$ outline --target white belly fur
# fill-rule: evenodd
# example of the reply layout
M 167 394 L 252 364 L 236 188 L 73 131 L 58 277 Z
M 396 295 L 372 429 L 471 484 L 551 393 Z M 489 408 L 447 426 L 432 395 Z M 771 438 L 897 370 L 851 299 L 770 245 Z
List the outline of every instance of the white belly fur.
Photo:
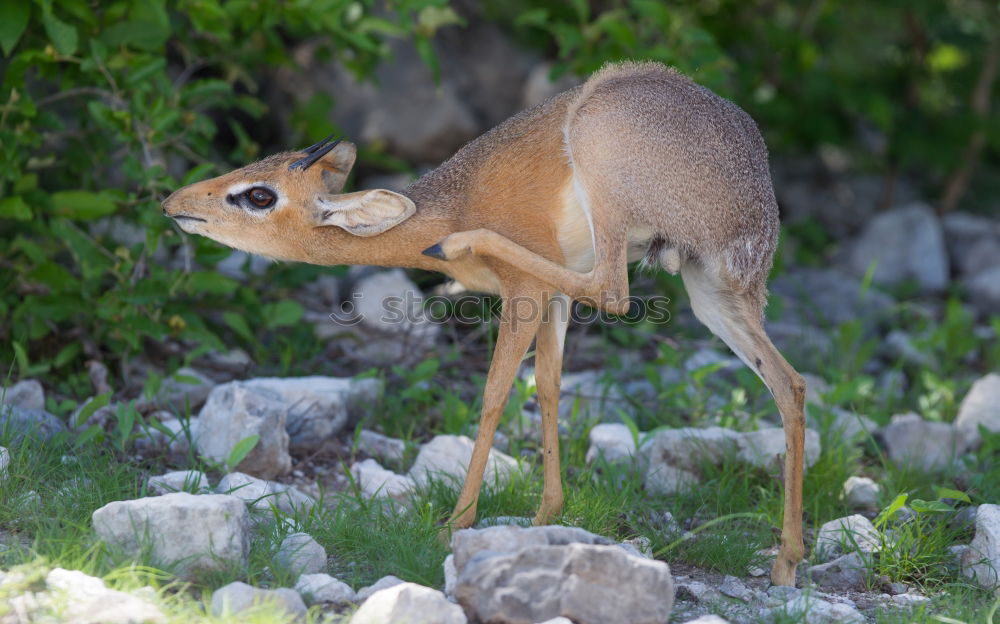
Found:
M 577 196 L 577 190 L 571 182 L 562 191 L 562 209 L 558 222 L 558 239 L 563 255 L 566 267 L 579 272 L 586 273 L 593 269 L 594 263 L 593 239 L 588 218 L 584 211 L 582 203 Z M 638 261 L 645 255 L 654 233 L 651 227 L 643 225 L 631 226 L 628 233 L 628 262 Z

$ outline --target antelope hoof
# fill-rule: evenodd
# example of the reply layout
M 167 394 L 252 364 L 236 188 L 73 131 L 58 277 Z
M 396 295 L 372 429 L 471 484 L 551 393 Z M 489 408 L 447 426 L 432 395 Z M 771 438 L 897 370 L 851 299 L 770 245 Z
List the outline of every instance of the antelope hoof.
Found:
M 771 576 L 772 584 L 778 586 L 786 586 L 795 587 L 796 575 L 797 562 L 786 559 L 779 554 L 772 567 Z
M 430 257 L 444 261 L 448 260 L 440 244 L 436 244 L 422 251 L 422 254 Z

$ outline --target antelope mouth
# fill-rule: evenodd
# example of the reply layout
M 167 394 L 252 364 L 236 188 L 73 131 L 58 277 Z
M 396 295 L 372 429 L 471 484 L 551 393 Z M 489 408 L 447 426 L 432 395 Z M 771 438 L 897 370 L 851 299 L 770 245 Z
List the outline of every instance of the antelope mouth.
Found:
M 180 215 L 168 215 L 173 219 L 179 221 L 185 220 L 189 221 L 202 222 L 207 222 L 206 219 L 188 215 L 178 214 Z

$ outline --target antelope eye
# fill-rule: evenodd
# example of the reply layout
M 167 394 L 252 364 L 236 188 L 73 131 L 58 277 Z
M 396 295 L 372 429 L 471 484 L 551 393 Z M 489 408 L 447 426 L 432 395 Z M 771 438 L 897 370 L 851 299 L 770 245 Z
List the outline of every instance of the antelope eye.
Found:
M 268 189 L 259 187 L 255 187 L 247 192 L 247 197 L 254 206 L 261 209 L 270 207 L 275 201 L 275 195 Z

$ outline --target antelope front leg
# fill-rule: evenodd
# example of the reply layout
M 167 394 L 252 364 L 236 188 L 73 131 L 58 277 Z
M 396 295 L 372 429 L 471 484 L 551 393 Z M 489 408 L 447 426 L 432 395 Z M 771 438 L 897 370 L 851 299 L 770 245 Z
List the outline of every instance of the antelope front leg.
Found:
M 563 507 L 563 494 L 560 461 L 558 429 L 558 408 L 560 392 L 560 383 L 565 335 L 571 312 L 571 301 L 566 295 L 556 295 L 550 299 L 545 317 L 536 337 L 536 382 L 538 399 L 542 414 L 543 462 L 544 485 L 541 504 L 533 521 L 533 525 L 544 525 L 560 514 Z
M 568 269 L 533 252 L 506 237 L 486 228 L 453 233 L 437 244 L 423 251 L 423 254 L 440 260 L 449 261 L 471 254 L 496 259 L 543 282 L 551 288 L 614 314 L 626 314 L 630 307 L 627 268 L 626 241 L 620 236 L 600 243 L 594 269 L 588 273 L 582 273 Z
M 453 528 L 467 528 L 473 524 L 485 469 L 497 425 L 507 402 L 514 378 L 521 362 L 542 320 L 545 297 L 540 290 L 528 290 L 522 282 L 521 289 L 504 295 L 499 332 L 485 387 L 480 425 L 467 475 L 450 522 Z

